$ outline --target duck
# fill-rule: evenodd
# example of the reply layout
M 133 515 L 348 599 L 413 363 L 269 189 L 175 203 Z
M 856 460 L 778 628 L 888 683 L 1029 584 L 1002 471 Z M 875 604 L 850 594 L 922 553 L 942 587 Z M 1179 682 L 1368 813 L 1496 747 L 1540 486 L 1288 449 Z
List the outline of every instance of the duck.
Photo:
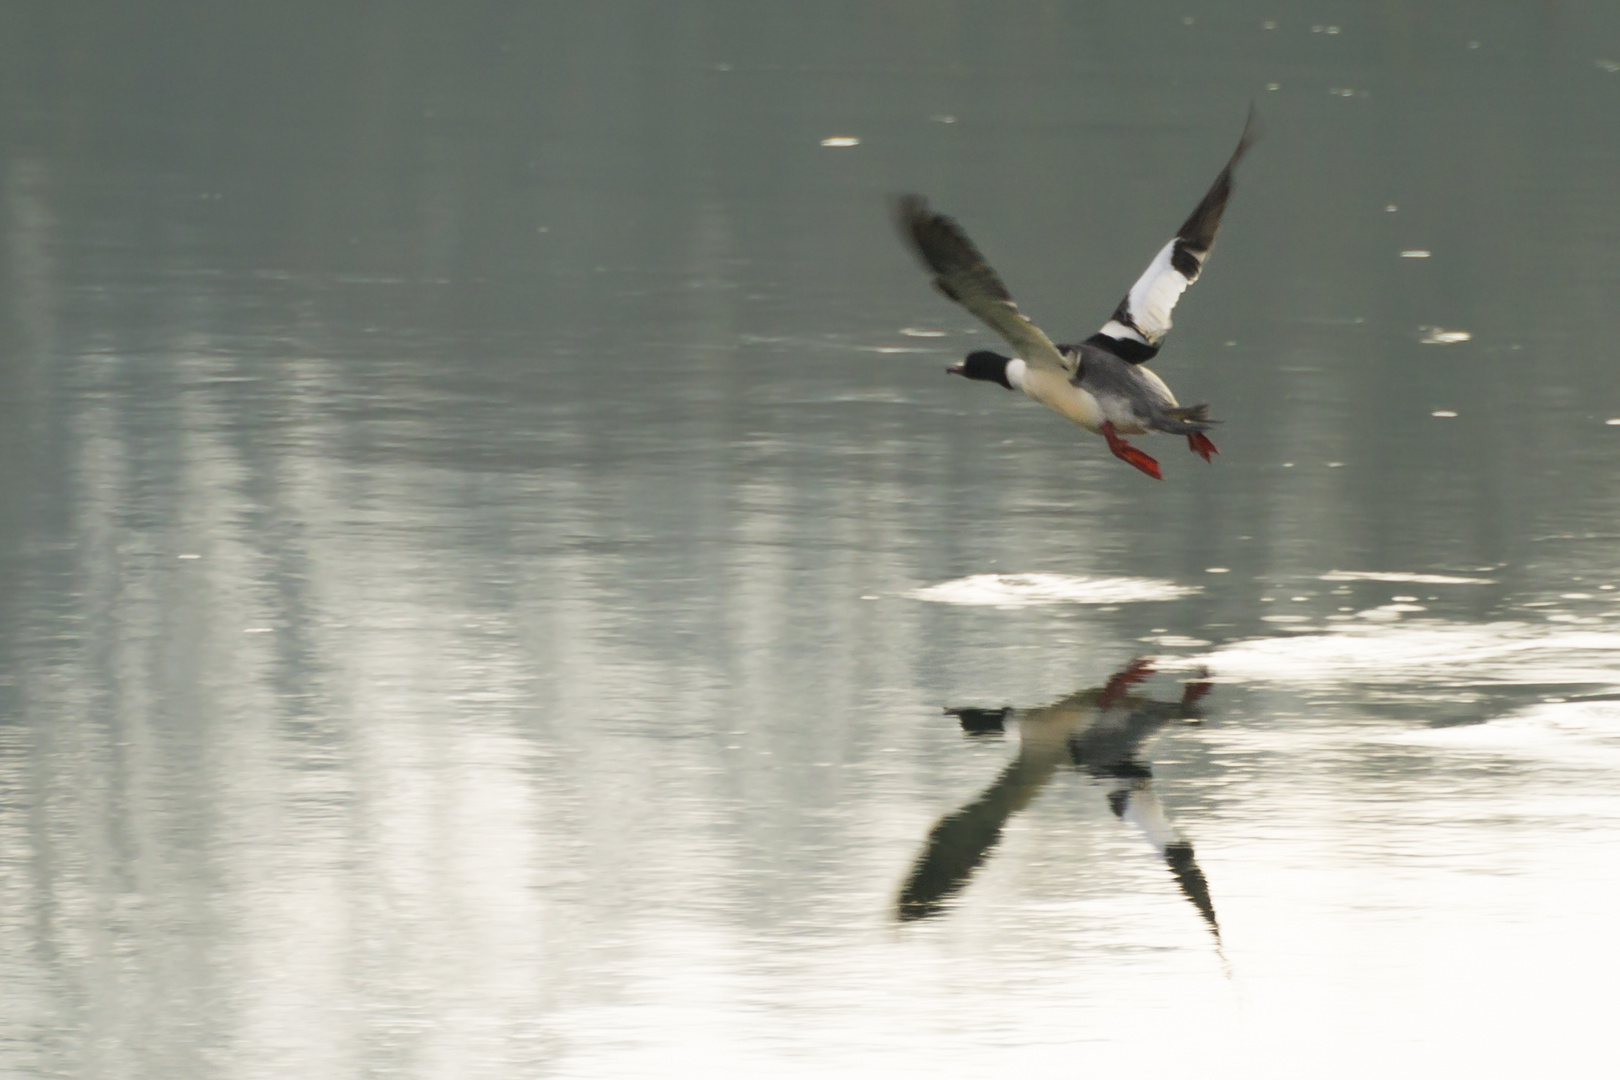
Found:
M 1252 106 L 1236 148 L 1194 211 L 1155 256 L 1101 328 L 1082 342 L 1058 345 L 1020 311 L 1002 280 L 954 218 L 935 212 L 921 194 L 900 195 L 893 205 L 901 237 L 933 275 L 935 289 L 982 320 L 1013 348 L 1013 357 L 978 349 L 947 369 L 948 373 L 1017 390 L 1105 440 L 1112 454 L 1154 479 L 1164 479 L 1158 461 L 1123 437 L 1157 432 L 1185 436 L 1190 450 L 1210 463 L 1219 451 L 1207 433 L 1214 423 L 1207 404 L 1181 406 L 1165 382 L 1148 367 L 1171 327 L 1171 313 L 1184 292 L 1200 275 L 1210 255 L 1231 192 L 1234 169 L 1259 136 Z

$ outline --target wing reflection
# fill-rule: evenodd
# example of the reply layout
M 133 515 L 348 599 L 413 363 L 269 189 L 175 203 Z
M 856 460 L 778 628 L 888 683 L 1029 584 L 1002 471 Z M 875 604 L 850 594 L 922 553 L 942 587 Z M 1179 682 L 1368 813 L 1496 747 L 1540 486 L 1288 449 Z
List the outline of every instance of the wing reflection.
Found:
M 1108 804 L 1116 816 L 1138 827 L 1163 858 L 1179 886 L 1219 940 L 1219 927 L 1205 878 L 1197 865 L 1192 845 L 1168 819 L 1151 786 L 1151 769 L 1136 756 L 1146 742 L 1172 719 L 1195 721 L 1202 717 L 1199 705 L 1211 685 L 1202 679 L 1187 683 L 1179 701 L 1165 702 L 1131 693 L 1131 687 L 1152 675 L 1150 663 L 1138 659 L 1111 677 L 1104 686 L 1081 690 L 1052 705 L 1033 709 L 948 709 L 969 736 L 1000 735 L 1008 719 L 1016 719 L 1020 742 L 1018 755 L 977 799 L 937 822 L 900 893 L 897 904 L 898 920 L 911 921 L 939 914 L 950 897 L 962 889 L 999 840 L 1008 819 L 1031 802 L 1061 766 L 1070 764 L 1107 783 Z

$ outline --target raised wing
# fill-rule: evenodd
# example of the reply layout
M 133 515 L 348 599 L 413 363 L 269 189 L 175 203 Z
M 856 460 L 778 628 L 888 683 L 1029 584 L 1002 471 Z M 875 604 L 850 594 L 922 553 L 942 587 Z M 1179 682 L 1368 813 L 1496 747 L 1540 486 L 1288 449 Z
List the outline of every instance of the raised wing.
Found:
M 1231 157 L 1193 213 L 1178 230 L 1176 235 L 1161 249 L 1104 326 L 1086 342 L 1109 351 L 1131 363 L 1143 363 L 1156 355 L 1164 335 L 1172 328 L 1171 313 L 1185 289 L 1197 279 L 1211 251 L 1231 190 L 1233 169 L 1258 136 L 1255 113 L 1252 107 L 1242 135 Z
M 966 308 L 1002 336 L 1028 365 L 1067 372 L 1071 369 L 1047 335 L 1021 314 L 1001 279 L 952 218 L 932 212 L 925 198 L 918 195 L 905 195 L 896 200 L 895 215 L 902 237 L 935 275 L 934 284 L 942 294 Z

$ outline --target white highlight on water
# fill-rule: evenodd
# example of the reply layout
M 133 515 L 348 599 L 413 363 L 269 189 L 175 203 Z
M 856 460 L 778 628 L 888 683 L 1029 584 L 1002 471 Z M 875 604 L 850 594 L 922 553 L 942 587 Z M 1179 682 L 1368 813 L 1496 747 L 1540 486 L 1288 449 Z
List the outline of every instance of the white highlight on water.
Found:
M 1237 641 L 1200 656 L 1165 658 L 1165 667 L 1208 667 L 1219 680 L 1323 685 L 1336 683 L 1417 684 L 1440 686 L 1590 684 L 1620 686 L 1620 636 L 1606 631 L 1571 630 L 1516 622 L 1464 624 L 1433 620 L 1404 620 L 1392 609 L 1421 610 L 1414 605 L 1386 605 L 1389 619 L 1367 618 L 1374 612 L 1363 612 L 1356 622 L 1334 623 L 1328 632 Z
M 978 574 L 917 589 L 905 594 L 909 598 L 932 602 L 1009 608 L 1066 603 L 1089 604 L 1111 604 L 1176 600 L 1202 591 L 1199 587 L 1182 585 L 1161 579 L 1092 577 L 1047 573 Z
M 1471 340 L 1472 335 L 1469 331 L 1455 330 L 1448 330 L 1438 327 L 1420 327 L 1421 332 L 1420 343 L 1429 344 L 1452 344 Z
M 1319 580 L 1328 581 L 1371 581 L 1418 584 L 1495 584 L 1494 579 L 1471 577 L 1403 572 L 1363 572 L 1335 570 L 1319 576 Z

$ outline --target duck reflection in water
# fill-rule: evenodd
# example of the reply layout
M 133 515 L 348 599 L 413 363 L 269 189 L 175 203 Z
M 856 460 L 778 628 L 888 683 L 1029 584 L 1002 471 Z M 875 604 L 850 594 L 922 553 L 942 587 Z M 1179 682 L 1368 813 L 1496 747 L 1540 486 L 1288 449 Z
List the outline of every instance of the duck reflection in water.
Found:
M 1196 862 L 1192 845 L 1169 821 L 1152 788 L 1150 767 L 1136 757 L 1145 742 L 1172 720 L 1196 722 L 1203 716 L 1198 706 L 1211 687 L 1204 677 L 1186 684 L 1179 702 L 1162 702 L 1130 692 L 1153 673 L 1149 662 L 1137 659 L 1111 677 L 1104 686 L 1079 691 L 1054 704 L 1035 709 L 946 709 L 970 736 L 999 734 L 1009 718 L 1016 719 L 1020 738 L 1019 754 L 978 799 L 938 821 L 901 891 L 896 910 L 901 922 L 940 914 L 949 898 L 963 888 L 997 843 L 1008 818 L 1028 805 L 1065 762 L 1108 783 L 1107 802 L 1116 816 L 1137 826 L 1162 856 L 1175 880 L 1219 941 L 1219 928 L 1206 881 Z

